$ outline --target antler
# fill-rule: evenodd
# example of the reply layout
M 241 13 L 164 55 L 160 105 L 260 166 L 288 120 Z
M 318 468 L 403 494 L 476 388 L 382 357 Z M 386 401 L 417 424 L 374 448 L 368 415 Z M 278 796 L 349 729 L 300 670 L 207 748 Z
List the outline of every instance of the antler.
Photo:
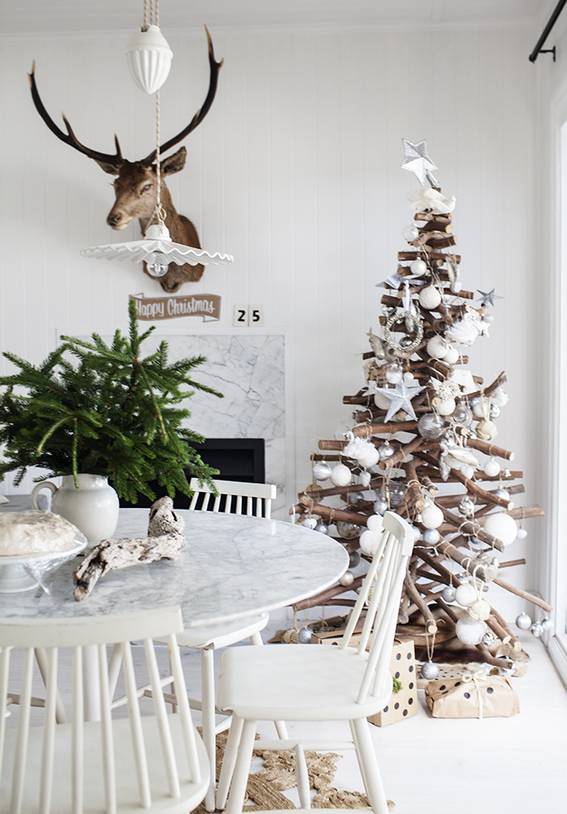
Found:
M 160 154 L 164 153 L 185 138 L 190 133 L 199 126 L 207 114 L 214 100 L 217 89 L 219 71 L 223 64 L 222 58 L 218 63 L 215 59 L 214 49 L 212 39 L 207 26 L 205 26 L 205 30 L 208 43 L 208 55 L 210 71 L 209 84 L 208 91 L 202 106 L 195 114 L 187 126 L 174 136 L 160 146 Z M 142 160 L 142 164 L 150 165 L 156 158 L 156 150 L 154 150 Z
M 37 111 L 53 134 L 66 144 L 92 159 L 118 167 L 124 160 L 122 155 L 118 137 L 114 136 L 116 152 L 114 155 L 100 152 L 92 149 L 81 143 L 76 136 L 68 120 L 64 114 L 62 116 L 67 132 L 65 132 L 56 124 L 47 111 L 40 96 L 35 79 L 35 60 L 32 65 L 32 70 L 28 76 L 32 98 Z

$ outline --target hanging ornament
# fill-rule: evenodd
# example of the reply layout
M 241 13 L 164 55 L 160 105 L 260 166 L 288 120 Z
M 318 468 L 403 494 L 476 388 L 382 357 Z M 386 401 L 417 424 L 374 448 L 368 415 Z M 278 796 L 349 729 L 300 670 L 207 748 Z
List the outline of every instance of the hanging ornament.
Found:
M 495 495 L 498 498 L 509 502 L 510 500 L 510 492 L 506 489 L 504 488 L 500 488 L 496 490 Z
M 313 530 L 315 529 L 318 523 L 318 519 L 316 517 L 308 516 L 302 521 L 302 525 L 307 528 Z
M 317 461 L 313 466 L 313 475 L 316 481 L 324 481 L 330 478 L 331 474 L 331 468 L 327 462 L 321 461 Z
M 129 41 L 126 54 L 131 75 L 136 85 L 145 93 L 152 95 L 162 87 L 169 75 L 173 54 L 167 41 L 157 25 L 151 24 L 133 34 Z
M 452 415 L 456 407 L 456 403 L 454 399 L 450 398 L 442 399 L 436 396 L 432 401 L 432 405 L 440 416 L 446 417 Z
M 339 581 L 342 587 L 351 587 L 354 582 L 354 574 L 350 571 L 346 571 L 342 576 Z
M 443 512 L 435 503 L 431 502 L 430 504 L 425 506 L 420 515 L 420 523 L 427 529 L 436 529 L 443 524 L 444 517 Z
M 501 541 L 504 546 L 508 546 L 516 540 L 518 530 L 516 522 L 510 515 L 503 511 L 489 514 L 484 517 L 484 529 L 487 533 Z
M 392 507 L 396 508 L 401 505 L 404 499 L 406 491 L 406 487 L 399 481 L 394 481 L 396 482 L 391 483 L 389 491 L 390 497 L 390 502 Z
M 474 619 L 467 613 L 457 621 L 456 628 L 456 634 L 460 641 L 469 646 L 475 646 L 479 644 L 486 632 L 486 622 Z
M 383 369 L 386 382 L 389 384 L 395 385 L 402 381 L 403 374 L 403 370 L 400 364 L 396 362 L 392 362 L 386 365 L 385 365 Z
M 395 454 L 395 450 L 393 446 L 388 442 L 390 441 L 386 441 L 378 447 L 379 457 L 381 461 L 385 461 L 391 458 Z
M 369 447 L 365 456 L 359 459 L 359 463 L 364 467 L 369 468 L 375 466 L 379 462 L 380 458 L 380 454 L 377 448 L 373 444 L 369 444 Z
M 482 330 L 480 325 L 481 319 L 476 311 L 473 309 L 467 311 L 461 320 L 455 322 L 449 326 L 446 336 L 449 341 L 453 341 L 457 343 L 469 346 L 473 344 L 480 335 Z
M 497 426 L 491 420 L 483 419 L 477 423 L 476 431 L 478 436 L 482 440 L 491 441 L 497 436 L 498 432 Z
M 443 433 L 445 429 L 445 424 L 442 418 L 438 415 L 434 413 L 424 413 L 418 421 L 417 428 L 419 433 L 425 440 L 434 440 L 440 437 Z
M 529 630 L 532 624 L 532 619 L 527 613 L 523 612 L 516 617 L 515 624 L 519 629 L 524 631 Z
M 383 527 L 383 519 L 381 515 L 377 514 L 373 514 L 368 517 L 367 522 L 367 528 L 374 531 L 382 531 Z
M 420 345 L 423 338 L 423 325 L 421 319 L 413 318 L 409 329 L 406 320 L 406 315 L 402 312 L 394 312 L 386 321 L 384 328 L 384 341 L 389 350 L 393 355 L 404 358 L 409 358 Z M 395 330 L 403 326 L 402 338 L 396 337 L 400 330 Z
M 419 230 L 413 223 L 405 228 L 402 233 L 405 240 L 410 243 L 416 240 L 419 236 Z
M 498 406 L 502 408 L 508 403 L 509 397 L 502 388 L 503 387 L 498 387 L 492 394 L 492 401 Z
M 485 621 L 489 618 L 491 611 L 491 606 L 485 599 L 477 599 L 473 604 L 468 607 L 468 612 L 471 617 L 472 618 L 478 621 Z
M 467 428 L 471 426 L 473 422 L 473 416 L 471 411 L 467 404 L 461 401 L 456 407 L 452 415 L 452 419 L 455 423 Z
M 307 644 L 311 642 L 313 635 L 313 631 L 308 627 L 301 627 L 297 634 L 297 641 L 301 644 Z
M 316 531 L 322 534 L 323 534 L 327 535 L 329 530 L 327 525 L 323 522 L 320 519 L 315 527 L 315 531 Z
M 426 346 L 427 352 L 432 358 L 440 360 L 446 356 L 448 349 L 447 343 L 442 336 L 435 335 L 429 339 Z
M 419 303 L 421 307 L 427 310 L 433 310 L 440 305 L 442 297 L 438 289 L 432 285 L 428 285 L 421 290 L 419 294 Z
M 346 522 L 342 521 L 337 521 L 335 524 L 339 535 L 341 538 L 349 540 L 354 539 L 359 535 L 360 531 L 360 527 L 351 523 Z
M 427 661 L 422 664 L 421 669 L 421 677 L 426 680 L 435 680 L 439 678 L 440 672 L 438 665 L 431 661 Z
M 474 604 L 474 603 L 478 598 L 478 592 L 475 586 L 470 582 L 464 582 L 457 587 L 456 592 L 456 602 L 463 607 L 468 607 Z
M 521 541 L 522 540 L 523 540 L 527 537 L 528 533 L 526 529 L 522 527 L 521 526 L 518 530 L 516 539 Z
M 441 538 L 441 536 L 437 528 L 426 528 L 421 535 L 424 543 L 428 545 L 436 545 Z
M 486 462 L 484 466 L 484 473 L 489 477 L 497 477 L 501 470 L 501 466 L 497 459 L 491 456 Z
M 366 471 L 362 471 L 359 475 L 359 484 L 365 488 L 369 486 L 371 479 L 371 473 L 365 470 Z
M 456 592 L 455 588 L 451 585 L 445 587 L 441 593 L 443 600 L 448 603 L 453 603 L 456 599 Z
M 422 259 L 416 259 L 410 264 L 410 268 L 412 275 L 418 277 L 422 276 L 426 274 L 428 270 L 427 265 Z
M 388 503 L 386 499 L 382 495 L 382 497 L 377 498 L 373 505 L 373 509 L 375 513 L 379 515 L 383 515 L 388 509 Z
M 345 465 L 341 463 L 337 463 L 331 470 L 331 480 L 336 487 L 344 487 L 350 485 L 352 480 L 352 474 L 350 469 Z
M 543 635 L 544 631 L 544 629 L 540 622 L 536 622 L 531 625 L 530 631 L 535 638 L 539 638 Z
M 416 420 L 416 415 L 411 403 L 412 399 L 419 395 L 425 388 L 416 384 L 409 386 L 402 381 L 394 387 L 390 388 L 377 388 L 377 392 L 385 397 L 389 400 L 389 406 L 384 421 L 388 422 L 401 410 L 407 414 L 410 418 Z
M 460 359 L 460 355 L 457 349 L 450 345 L 448 345 L 446 351 L 444 358 L 444 362 L 450 365 L 456 364 Z
M 466 517 L 470 517 L 474 515 L 475 511 L 475 505 L 472 499 L 466 494 L 459 503 L 458 508 L 459 513 Z
M 374 556 L 379 547 L 381 539 L 381 529 L 370 528 L 363 531 L 359 538 L 359 542 L 362 552 L 368 556 Z
M 491 403 L 490 405 L 489 414 L 490 419 L 496 419 L 500 416 L 501 412 L 501 408 L 495 403 Z

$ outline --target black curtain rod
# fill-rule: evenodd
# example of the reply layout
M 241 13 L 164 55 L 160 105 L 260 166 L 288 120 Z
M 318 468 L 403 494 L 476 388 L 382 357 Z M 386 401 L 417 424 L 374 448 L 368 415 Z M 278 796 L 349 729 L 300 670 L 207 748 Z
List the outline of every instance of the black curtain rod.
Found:
M 545 27 L 529 57 L 530 62 L 535 63 L 539 54 L 542 53 L 552 53 L 554 62 L 556 57 L 556 47 L 545 49 L 543 47 L 548 37 L 555 25 L 563 9 L 567 2 L 567 0 L 559 0 Z

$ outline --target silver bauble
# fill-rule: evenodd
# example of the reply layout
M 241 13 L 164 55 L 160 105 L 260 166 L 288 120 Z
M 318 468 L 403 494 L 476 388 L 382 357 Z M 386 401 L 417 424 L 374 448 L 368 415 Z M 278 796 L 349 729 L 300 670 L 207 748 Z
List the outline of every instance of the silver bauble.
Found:
M 429 545 L 435 545 L 439 542 L 440 538 L 440 534 L 437 528 L 427 528 L 423 530 L 422 536 L 423 542 Z
M 470 427 L 473 422 L 473 416 L 472 412 L 468 406 L 463 403 L 459 403 L 452 414 L 451 417 L 454 422 L 462 426 L 466 427 Z
M 544 629 L 542 625 L 538 622 L 536 622 L 531 626 L 530 631 L 535 638 L 539 638 L 543 635 Z
M 426 413 L 418 419 L 417 428 L 420 435 L 427 440 L 434 440 L 440 437 L 443 433 L 445 429 L 445 425 L 443 419 L 438 415 L 434 413 Z
M 490 404 L 489 415 L 490 419 L 495 419 L 499 417 L 501 413 L 501 409 L 499 405 L 493 402 Z
M 339 581 L 342 587 L 349 587 L 353 585 L 354 579 L 354 574 L 350 571 L 346 571 L 340 579 Z
M 302 644 L 306 644 L 310 643 L 312 638 L 313 634 L 312 630 L 308 627 L 302 627 L 298 632 L 297 637 L 297 641 Z
M 360 555 L 358 551 L 351 551 L 349 554 L 349 568 L 353 568 L 357 566 L 360 562 Z
M 373 509 L 376 514 L 383 515 L 388 509 L 388 502 L 382 497 L 376 500 L 373 505 Z
M 395 452 L 394 447 L 387 441 L 378 447 L 378 451 L 380 456 L 380 460 L 383 461 L 387 460 L 393 456 Z
M 360 527 L 350 523 L 342 521 L 338 521 L 335 523 L 339 536 L 345 539 L 353 539 L 360 535 Z
M 553 623 L 551 619 L 546 616 L 542 618 L 540 623 L 544 630 L 547 630 L 552 628 L 553 627 Z
M 390 486 L 390 502 L 393 507 L 397 507 L 402 503 L 405 496 L 406 490 L 405 486 L 400 482 L 393 482 Z
M 446 586 L 441 593 L 441 596 L 444 601 L 448 603 L 454 603 L 456 596 L 456 589 L 452 586 Z
M 427 680 L 434 680 L 439 677 L 440 671 L 438 665 L 431 661 L 429 661 L 422 664 L 421 669 L 421 677 Z
M 474 515 L 475 511 L 475 505 L 472 499 L 466 494 L 461 500 L 458 505 L 458 509 L 459 513 L 465 517 L 470 517 Z
M 527 530 L 524 528 L 519 528 L 518 531 L 516 539 L 518 540 L 522 540 L 526 538 L 528 534 Z
M 516 617 L 515 623 L 517 627 L 521 630 L 529 630 L 532 624 L 532 619 L 527 613 L 523 612 Z
M 329 479 L 331 474 L 331 468 L 327 462 L 321 461 L 317 461 L 313 466 L 313 477 L 318 481 L 323 481 Z
M 329 530 L 327 525 L 321 521 L 319 521 L 315 527 L 315 531 L 317 531 L 320 533 L 324 534 L 328 534 L 328 530 Z

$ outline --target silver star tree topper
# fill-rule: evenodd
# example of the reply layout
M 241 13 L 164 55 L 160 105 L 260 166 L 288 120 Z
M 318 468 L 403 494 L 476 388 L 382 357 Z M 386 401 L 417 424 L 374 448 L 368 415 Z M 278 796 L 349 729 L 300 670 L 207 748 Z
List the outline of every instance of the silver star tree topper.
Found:
M 432 171 L 438 169 L 427 153 L 427 146 L 425 141 L 414 143 L 403 137 L 402 141 L 404 152 L 404 159 L 401 167 L 415 174 L 419 181 L 424 187 L 428 182 L 431 187 L 440 188 L 440 183 Z

